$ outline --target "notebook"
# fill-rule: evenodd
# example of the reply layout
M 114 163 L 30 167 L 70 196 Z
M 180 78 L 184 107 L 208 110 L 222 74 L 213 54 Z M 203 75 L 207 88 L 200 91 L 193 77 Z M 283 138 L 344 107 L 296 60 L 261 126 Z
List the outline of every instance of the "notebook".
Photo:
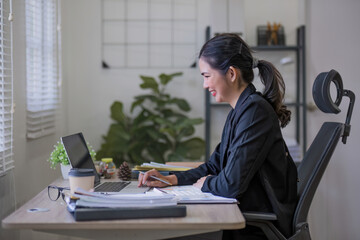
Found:
M 93 169 L 96 173 L 96 169 L 87 147 L 85 139 L 82 133 L 77 133 L 72 135 L 66 136 L 61 138 L 64 148 L 69 160 L 70 164 L 72 168 L 82 168 Z M 105 182 L 101 182 L 98 174 L 95 174 L 94 187 L 95 192 L 113 193 L 117 192 L 126 193 L 144 193 L 150 189 L 147 187 L 137 187 L 138 182 L 134 181 L 125 181 Z

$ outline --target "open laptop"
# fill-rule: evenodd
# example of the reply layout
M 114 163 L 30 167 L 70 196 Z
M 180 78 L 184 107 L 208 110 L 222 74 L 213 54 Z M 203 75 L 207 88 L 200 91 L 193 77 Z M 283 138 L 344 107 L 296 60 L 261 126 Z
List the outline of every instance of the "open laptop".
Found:
M 96 169 L 87 147 L 85 139 L 82 133 L 77 133 L 72 135 L 66 136 L 61 138 L 64 148 L 69 160 L 70 164 L 73 168 L 80 168 L 93 169 L 96 173 Z M 99 174 L 95 174 L 94 187 L 95 192 L 112 193 L 120 192 L 123 193 L 144 193 L 150 189 L 147 187 L 137 187 L 138 182 L 134 181 L 126 181 L 104 182 L 100 182 Z

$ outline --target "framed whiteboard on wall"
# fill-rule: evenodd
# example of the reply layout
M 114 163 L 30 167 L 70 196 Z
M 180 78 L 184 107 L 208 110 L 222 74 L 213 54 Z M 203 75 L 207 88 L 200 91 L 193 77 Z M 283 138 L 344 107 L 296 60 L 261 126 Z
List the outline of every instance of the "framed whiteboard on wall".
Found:
M 101 4 L 102 50 L 102 62 L 103 68 L 119 69 L 124 68 L 165 68 L 190 67 L 194 65 L 196 59 L 197 29 L 197 12 L 198 4 L 196 0 L 102 0 Z

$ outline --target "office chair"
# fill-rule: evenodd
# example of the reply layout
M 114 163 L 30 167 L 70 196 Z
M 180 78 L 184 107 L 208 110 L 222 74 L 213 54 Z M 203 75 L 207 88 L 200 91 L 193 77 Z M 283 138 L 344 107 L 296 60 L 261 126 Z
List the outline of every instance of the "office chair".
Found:
M 349 90 L 344 90 L 341 76 L 336 70 L 330 70 L 332 71 L 320 73 L 315 80 L 312 91 L 314 100 L 319 109 L 326 113 L 332 113 L 337 114 L 341 111 L 338 107 L 340 104 L 343 96 L 349 97 L 350 99 L 345 123 L 335 122 L 325 122 L 322 126 L 306 153 L 301 163 L 298 167 L 298 202 L 293 217 L 293 229 L 292 236 L 286 239 L 273 223 L 277 218 L 275 214 L 271 213 L 247 212 L 243 212 L 247 225 L 260 227 L 268 239 L 288 240 L 307 240 L 311 238 L 307 221 L 308 212 L 315 192 L 340 138 L 342 138 L 342 142 L 345 144 L 350 132 L 350 122 L 355 100 L 355 94 Z M 333 103 L 330 92 L 330 83 L 334 83 L 336 87 L 336 99 Z

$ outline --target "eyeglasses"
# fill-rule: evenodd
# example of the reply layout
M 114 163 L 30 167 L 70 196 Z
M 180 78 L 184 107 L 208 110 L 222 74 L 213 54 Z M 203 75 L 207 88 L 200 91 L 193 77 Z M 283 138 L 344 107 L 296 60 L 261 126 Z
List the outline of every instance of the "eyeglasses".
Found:
M 48 196 L 50 200 L 55 201 L 60 197 L 61 194 L 63 200 L 65 201 L 65 193 L 62 191 L 66 190 L 70 190 L 70 188 L 66 187 L 60 187 L 52 185 L 49 185 L 48 188 Z

